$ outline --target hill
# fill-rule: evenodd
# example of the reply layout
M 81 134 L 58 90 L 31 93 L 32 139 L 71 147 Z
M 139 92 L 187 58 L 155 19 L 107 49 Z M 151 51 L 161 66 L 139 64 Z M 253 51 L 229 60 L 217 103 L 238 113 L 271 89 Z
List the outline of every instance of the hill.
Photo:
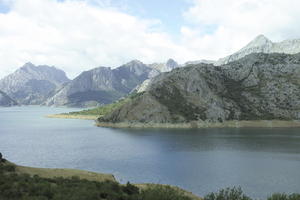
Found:
M 168 73 L 164 73 L 154 78 L 151 84 L 143 94 L 137 98 L 125 104 L 118 109 L 98 119 L 99 125 L 105 125 L 105 123 L 138 123 L 147 124 L 152 123 L 161 124 L 165 124 L 169 123 L 174 124 L 178 123 L 205 122 L 222 123 L 234 120 L 240 121 L 266 120 L 282 120 L 287 121 L 300 119 L 300 54 L 291 55 L 283 54 L 261 54 L 251 54 L 241 59 L 222 66 L 216 66 L 209 64 L 192 65 L 182 68 L 178 68 Z

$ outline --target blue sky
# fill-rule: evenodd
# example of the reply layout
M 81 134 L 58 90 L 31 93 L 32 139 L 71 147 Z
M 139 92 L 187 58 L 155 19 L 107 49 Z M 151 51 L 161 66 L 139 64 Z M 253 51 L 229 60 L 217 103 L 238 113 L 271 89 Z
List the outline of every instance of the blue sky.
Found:
M 300 16 L 300 0 L 171 0 L 38 0 L 0 0 L 0 78 L 12 72 L 27 62 L 31 62 L 37 65 L 41 64 L 54 65 L 66 71 L 68 75 L 72 78 L 85 70 L 100 66 L 117 67 L 136 58 L 145 63 L 164 62 L 171 57 L 180 63 L 195 60 L 205 59 L 216 60 L 239 50 L 258 35 L 263 34 L 273 41 L 280 41 L 285 39 L 300 38 L 300 30 L 299 26 Z

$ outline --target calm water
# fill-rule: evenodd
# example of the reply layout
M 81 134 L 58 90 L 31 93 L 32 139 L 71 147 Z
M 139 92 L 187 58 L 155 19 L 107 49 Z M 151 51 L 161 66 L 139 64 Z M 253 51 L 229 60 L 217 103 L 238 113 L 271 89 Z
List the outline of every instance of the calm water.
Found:
M 211 129 L 189 130 L 140 130 L 120 129 L 98 128 L 94 126 L 92 121 L 64 119 L 50 119 L 43 117 L 48 114 L 70 111 L 70 109 L 60 108 L 32 107 L 14 107 L 12 108 L 0 108 L 0 150 L 8 159 L 21 165 L 40 167 L 74 168 L 114 174 L 119 181 L 124 182 L 130 181 L 135 183 L 148 182 L 177 185 L 202 196 L 212 191 L 231 186 L 241 186 L 246 193 L 256 198 L 263 198 L 273 192 L 300 192 L 300 129 L 295 128 L 287 129 Z

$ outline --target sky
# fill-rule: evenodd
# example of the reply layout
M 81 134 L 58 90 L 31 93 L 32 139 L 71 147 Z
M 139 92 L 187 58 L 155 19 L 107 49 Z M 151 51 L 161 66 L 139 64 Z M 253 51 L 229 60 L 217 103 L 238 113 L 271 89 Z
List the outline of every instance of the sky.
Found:
M 71 79 L 83 71 L 100 66 L 117 67 L 136 58 L 145 63 L 164 62 L 171 57 L 180 63 L 188 61 L 204 59 L 214 60 L 231 54 L 243 47 L 258 35 L 263 34 L 273 41 L 280 41 L 286 39 L 300 38 L 299 14 L 300 0 L 171 0 L 58 0 L 0 0 L 0 78 L 13 72 L 27 62 L 31 62 L 36 65 L 52 65 L 64 70 Z

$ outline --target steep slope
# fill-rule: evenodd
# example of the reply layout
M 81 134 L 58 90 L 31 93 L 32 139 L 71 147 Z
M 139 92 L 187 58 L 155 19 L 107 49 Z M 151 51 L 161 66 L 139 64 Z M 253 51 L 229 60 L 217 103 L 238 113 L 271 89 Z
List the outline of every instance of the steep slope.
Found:
M 0 90 L 0 106 L 6 106 L 4 107 L 9 106 L 13 106 L 18 105 L 16 101 L 11 98 L 6 94 Z
M 136 86 L 140 84 L 145 80 L 153 76 L 153 70 L 141 62 L 136 60 L 130 62 L 115 69 L 105 67 L 101 67 L 90 70 L 82 73 L 59 91 L 52 97 L 47 100 L 46 105 L 83 107 L 90 106 L 95 106 L 101 104 L 107 104 L 112 102 L 124 96 L 132 91 Z
M 168 73 L 164 73 L 156 77 L 148 89 L 137 98 L 98 120 L 100 122 L 110 122 L 114 123 L 118 122 L 165 123 L 176 123 L 197 121 L 220 122 L 231 120 L 270 120 L 274 119 L 287 120 L 300 119 L 300 54 L 293 55 L 279 54 L 251 54 L 237 61 L 221 66 L 215 66 L 207 64 L 203 64 L 185 67 L 176 69 Z
M 243 48 L 237 52 L 231 55 L 224 58 L 219 59 L 218 61 L 213 64 L 218 65 L 222 65 L 239 59 L 242 58 L 247 55 L 254 53 L 278 53 L 293 54 L 300 53 L 300 39 L 287 40 L 277 43 L 275 43 L 270 40 L 263 35 L 260 35 L 256 37 L 256 38 Z
M 0 89 L 6 93 L 21 104 L 26 104 L 24 105 L 33 104 L 41 104 L 48 96 L 52 91 L 59 87 L 63 84 L 69 81 L 64 72 L 54 67 L 50 67 L 45 65 L 35 66 L 31 63 L 27 63 L 13 73 L 0 80 Z

